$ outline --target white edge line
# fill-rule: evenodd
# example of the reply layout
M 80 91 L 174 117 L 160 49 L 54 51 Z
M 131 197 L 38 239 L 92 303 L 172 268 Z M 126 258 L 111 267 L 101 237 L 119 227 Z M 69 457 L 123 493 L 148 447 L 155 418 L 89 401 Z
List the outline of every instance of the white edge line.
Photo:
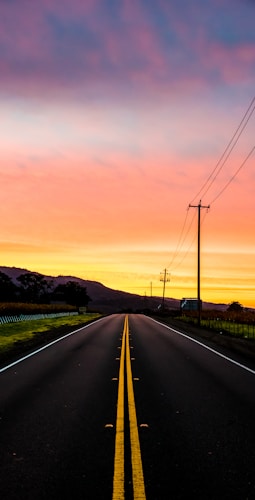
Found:
M 53 345 L 74 334 L 100 321 L 105 318 L 98 318 L 100 319 L 94 321 L 63 336 L 49 343 L 23 357 L 0 369 L 0 373 L 1 373 L 16 365 L 29 358 L 35 355 Z
M 150 319 L 156 323 L 157 323 L 166 328 L 184 337 L 197 344 L 205 349 L 206 349 L 220 357 L 241 368 L 255 375 L 255 370 L 253 370 L 246 366 L 224 355 L 203 343 L 193 338 L 188 335 L 181 332 L 172 327 L 158 321 L 152 318 L 148 318 Z

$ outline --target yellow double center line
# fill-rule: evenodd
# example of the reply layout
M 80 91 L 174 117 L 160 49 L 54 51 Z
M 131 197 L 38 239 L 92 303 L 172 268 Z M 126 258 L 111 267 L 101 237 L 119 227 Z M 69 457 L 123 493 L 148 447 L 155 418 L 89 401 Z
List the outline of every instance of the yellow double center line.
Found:
M 140 446 L 135 403 L 131 364 L 129 340 L 129 331 L 128 316 L 125 316 L 121 350 L 119 375 L 118 396 L 117 409 L 116 428 L 115 449 L 114 466 L 113 493 L 112 500 L 125 500 L 125 475 L 124 452 L 124 410 L 125 388 L 125 367 L 126 369 L 127 389 L 128 407 L 129 421 L 132 471 L 133 493 L 134 500 L 144 500 L 146 499 Z

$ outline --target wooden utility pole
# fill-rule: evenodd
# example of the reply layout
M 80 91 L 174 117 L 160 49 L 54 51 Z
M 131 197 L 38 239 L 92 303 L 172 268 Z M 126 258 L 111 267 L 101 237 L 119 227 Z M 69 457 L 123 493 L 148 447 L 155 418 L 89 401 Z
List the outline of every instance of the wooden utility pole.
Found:
M 201 209 L 207 209 L 207 211 L 210 207 L 210 205 L 204 206 L 201 205 L 201 199 L 198 204 L 199 205 L 189 205 L 189 208 L 197 208 L 198 210 L 198 227 L 197 252 L 197 291 L 198 311 L 198 326 L 200 326 L 201 322 L 201 309 L 200 288 L 200 224 L 200 213 Z
M 165 292 L 166 282 L 169 282 L 170 280 L 170 275 L 167 270 L 168 269 L 163 269 L 165 270 L 161 273 L 160 274 L 160 281 L 163 281 L 163 290 L 162 305 L 162 309 L 164 310 Z

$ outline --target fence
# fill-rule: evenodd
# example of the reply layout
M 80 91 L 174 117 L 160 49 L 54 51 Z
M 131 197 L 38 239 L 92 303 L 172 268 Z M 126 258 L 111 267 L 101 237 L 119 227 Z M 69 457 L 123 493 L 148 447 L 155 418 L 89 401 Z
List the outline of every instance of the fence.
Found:
M 75 311 L 71 312 L 63 312 L 57 313 L 41 314 L 43 313 L 37 314 L 26 315 L 20 314 L 21 315 L 4 316 L 0 316 L 0 324 L 12 323 L 14 322 L 27 321 L 43 319 L 54 318 L 62 317 L 67 316 L 71 316 L 78 315 L 79 313 Z
M 255 339 L 255 322 L 247 323 L 243 323 L 232 321 L 227 321 L 223 319 L 219 318 L 220 319 L 207 319 L 201 321 L 201 325 L 217 331 L 220 333 L 227 333 L 234 336 L 244 338 Z
M 221 334 L 226 334 L 237 337 L 242 338 L 251 339 L 255 339 L 255 323 L 254 316 L 250 322 L 242 322 L 237 320 L 229 319 L 229 320 L 219 317 L 211 317 L 203 318 L 202 316 L 201 322 L 201 326 L 208 329 L 216 331 Z M 188 323 L 192 323 L 197 325 L 197 320 L 196 316 L 185 315 L 180 318 Z

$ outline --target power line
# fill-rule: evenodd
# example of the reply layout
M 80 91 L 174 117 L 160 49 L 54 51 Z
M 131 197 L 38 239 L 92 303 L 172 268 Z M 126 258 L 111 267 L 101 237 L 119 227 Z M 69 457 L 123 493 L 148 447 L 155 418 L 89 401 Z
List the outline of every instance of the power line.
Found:
M 189 246 L 186 251 L 184 255 L 180 261 L 178 262 L 174 268 L 172 268 L 172 271 L 175 271 L 184 261 L 193 245 L 196 238 L 196 232 L 195 232 Z M 194 220 L 195 219 L 196 213 L 194 212 L 192 220 L 192 225 Z M 191 224 L 189 228 L 190 230 L 191 226 Z M 180 254 L 181 250 L 181 248 L 179 252 Z M 187 236 L 188 232 L 186 235 Z
M 247 125 L 255 109 L 255 98 L 254 96 L 246 111 L 240 123 L 228 144 L 224 151 L 213 170 L 199 191 L 190 203 L 193 203 L 196 198 L 203 192 L 203 196 L 206 194 L 218 176 L 233 150 Z M 204 192 L 203 191 L 208 183 L 210 184 Z M 230 147 L 233 142 L 232 148 Z M 210 183 L 209 183 L 210 179 L 212 179 Z M 224 162 L 221 164 L 222 160 Z
M 211 205 L 218 199 L 231 183 L 235 178 L 246 163 L 251 156 L 255 150 L 255 146 L 254 146 L 246 157 L 242 164 L 239 167 L 236 171 L 235 173 L 225 185 L 218 194 L 210 203 L 210 205 Z
M 208 192 L 211 186 L 215 180 L 218 176 L 223 167 L 228 159 L 234 148 L 243 131 L 249 120 L 255 108 L 255 107 L 254 107 L 251 114 L 250 113 L 249 117 L 246 122 L 244 127 L 242 129 L 234 143 L 227 155 L 224 161 L 216 174 L 209 185 L 204 193 L 204 195 Z
M 232 152 L 248 123 L 255 109 L 255 96 L 254 96 L 236 130 L 224 151 L 213 170 L 197 194 L 190 203 L 188 208 L 190 208 L 193 201 L 203 192 L 203 197 L 207 193 L 215 181 Z M 202 206 L 201 201 L 194 207 L 198 208 L 198 240 L 200 239 L 200 224 L 202 224 L 204 220 L 200 221 L 200 209 L 205 208 L 209 209 L 210 205 L 216 201 L 223 193 L 235 178 L 251 156 L 255 150 L 255 146 L 254 146 L 238 169 L 208 206 Z M 189 210 L 187 210 L 184 222 L 182 227 L 177 245 L 171 261 L 168 267 L 171 268 L 172 265 L 176 258 L 179 254 L 192 226 L 195 215 L 195 213 L 187 230 L 183 238 L 184 231 L 186 226 Z M 201 314 L 200 307 L 200 241 L 198 241 L 198 289 L 199 313 L 199 323 Z M 180 262 L 171 270 L 174 271 L 182 264 L 194 242 L 195 236 Z
M 177 269 L 178 269 L 185 259 L 193 245 L 196 238 L 196 233 L 194 233 L 194 235 L 189 246 L 188 247 L 185 253 L 181 259 L 175 266 L 176 267 L 171 268 L 172 271 L 174 271 Z M 193 216 L 191 222 L 188 229 L 182 242 L 182 245 L 183 245 L 184 242 L 189 233 L 195 218 L 196 214 L 194 211 Z M 176 252 L 175 251 L 175 255 L 171 262 L 167 267 L 170 268 L 172 265 L 175 259 L 181 252 L 181 246 L 178 253 Z M 208 212 L 207 210 L 203 215 L 203 216 L 201 220 L 201 227 Z M 188 214 L 189 208 L 189 207 L 188 207 L 187 212 Z M 186 214 L 186 218 L 185 221 L 187 219 L 187 215 Z
M 181 239 L 187 221 L 187 217 L 189 212 L 189 207 L 188 207 L 184 223 L 179 240 L 179 242 L 176 249 L 170 264 L 166 267 L 170 268 L 173 264 L 174 261 L 180 253 L 184 243 L 191 229 L 193 222 L 195 218 L 195 213 L 193 216 L 185 234 L 182 240 Z
M 207 208 L 213 204 L 227 188 L 229 185 L 234 179 L 243 167 L 249 158 L 255 150 L 254 146 L 242 164 L 231 178 L 217 196 L 212 200 Z M 183 257 L 173 269 L 172 267 L 172 271 L 175 271 L 183 262 L 187 256 L 190 250 L 194 243 L 196 236 L 196 234 L 195 234 L 186 252 Z M 202 227 L 205 218 L 208 212 L 208 210 L 204 215 L 203 219 L 201 221 L 201 225 Z M 195 212 L 192 221 L 192 223 L 195 217 Z M 187 236 L 188 232 L 187 232 L 185 237 Z M 190 229 L 191 225 L 189 228 Z
M 171 261 L 168 267 L 172 267 L 171 266 L 178 252 L 182 237 L 187 220 L 188 214 L 188 209 L 187 207 L 185 219 L 182 227 L 178 241 L 175 252 L 174 253 Z
M 171 270 L 174 271 L 184 262 L 184 261 L 190 250 L 193 245 L 196 238 L 196 234 L 194 234 L 194 236 L 190 244 L 183 257 L 179 263 Z

